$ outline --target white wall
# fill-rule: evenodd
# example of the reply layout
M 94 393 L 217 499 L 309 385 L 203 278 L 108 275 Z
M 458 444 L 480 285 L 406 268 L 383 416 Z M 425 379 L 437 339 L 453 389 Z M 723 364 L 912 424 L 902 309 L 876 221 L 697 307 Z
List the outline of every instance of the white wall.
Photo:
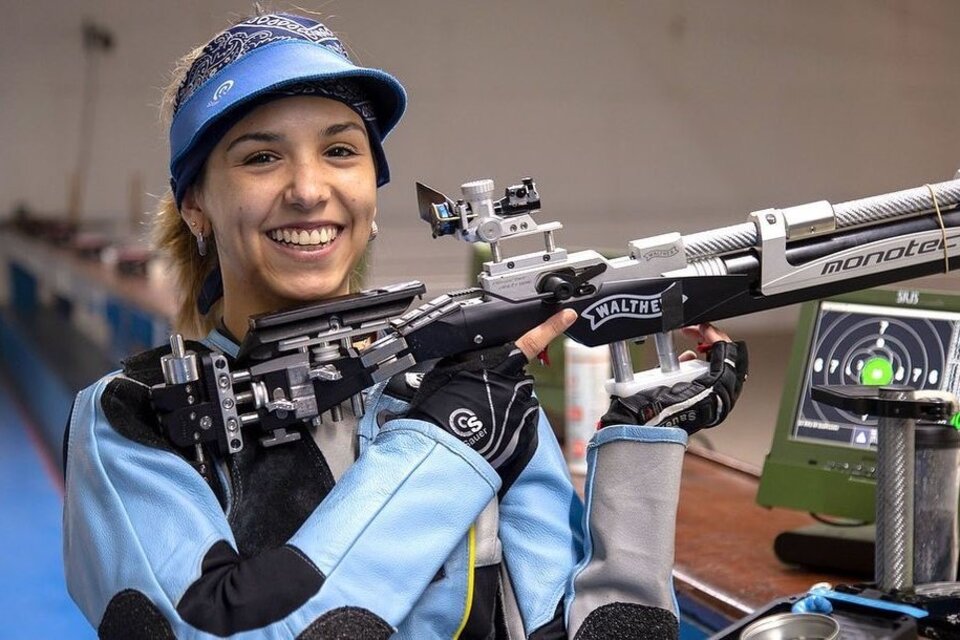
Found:
M 572 241 L 621 245 L 623 237 L 676 229 L 690 231 L 742 220 L 749 209 L 825 197 L 837 200 L 948 177 L 959 164 L 957 115 L 960 5 L 950 0 L 736 1 L 493 0 L 467 3 L 438 0 L 340 0 L 314 3 L 364 64 L 383 66 L 403 79 L 412 98 L 406 120 L 387 144 L 395 181 L 381 194 L 385 226 L 414 224 L 413 180 L 421 179 L 453 192 L 464 179 L 487 174 L 504 183 L 527 173 L 537 177 L 551 213 L 577 229 Z M 4 169 L 0 173 L 0 212 L 23 199 L 39 210 L 63 210 L 77 149 L 82 70 L 81 19 L 87 16 L 115 31 L 118 45 L 102 64 L 87 210 L 89 217 L 113 216 L 128 209 L 128 176 L 142 172 L 147 192 L 159 193 L 166 183 L 166 145 L 154 108 L 173 59 L 251 6 L 237 1 L 4 0 L 4 36 L 0 41 L 0 136 Z M 598 230 L 597 217 L 617 224 Z

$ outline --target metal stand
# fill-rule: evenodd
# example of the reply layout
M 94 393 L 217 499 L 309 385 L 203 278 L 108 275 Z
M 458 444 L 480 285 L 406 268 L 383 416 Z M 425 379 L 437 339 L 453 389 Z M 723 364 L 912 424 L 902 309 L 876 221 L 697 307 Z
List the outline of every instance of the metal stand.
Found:
M 914 587 L 914 456 L 916 420 L 940 421 L 948 419 L 956 409 L 956 399 L 950 394 L 925 392 L 921 394 L 910 388 L 898 386 L 819 386 L 812 389 L 812 397 L 816 401 L 859 414 L 878 416 L 878 452 L 876 505 L 877 511 L 875 565 L 875 580 L 879 589 L 886 592 L 902 591 Z
M 910 418 L 902 419 L 890 416 L 881 416 L 878 432 L 876 507 L 877 511 L 875 573 L 875 581 L 880 589 L 886 591 L 902 590 L 914 585 L 914 460 L 915 420 Z M 900 391 L 881 387 L 879 391 L 879 400 L 887 402 L 910 401 L 914 400 L 914 392 L 909 390 Z

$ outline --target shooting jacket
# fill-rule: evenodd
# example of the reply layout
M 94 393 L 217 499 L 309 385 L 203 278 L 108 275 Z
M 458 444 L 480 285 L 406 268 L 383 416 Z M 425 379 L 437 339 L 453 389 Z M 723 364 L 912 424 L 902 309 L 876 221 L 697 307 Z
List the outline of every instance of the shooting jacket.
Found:
M 500 478 L 481 456 L 433 424 L 402 418 L 407 403 L 381 383 L 366 392 L 366 414 L 356 423 L 357 455 L 336 482 L 323 453 L 308 434 L 295 443 L 265 449 L 250 439 L 242 452 L 215 462 L 214 480 L 207 482 L 189 462 L 194 452 L 176 449 L 159 430 L 149 402 L 149 386 L 163 381 L 159 363 L 168 346 L 138 355 L 77 395 L 65 439 L 64 552 L 68 590 L 101 638 L 448 638 L 537 638 L 672 637 L 678 613 L 671 580 L 675 514 L 686 433 L 677 428 L 625 426 L 603 428 L 590 443 L 584 502 L 577 496 L 552 430 L 541 412 L 538 452 L 500 503 L 496 501 Z M 234 357 L 239 347 L 215 330 L 203 343 Z

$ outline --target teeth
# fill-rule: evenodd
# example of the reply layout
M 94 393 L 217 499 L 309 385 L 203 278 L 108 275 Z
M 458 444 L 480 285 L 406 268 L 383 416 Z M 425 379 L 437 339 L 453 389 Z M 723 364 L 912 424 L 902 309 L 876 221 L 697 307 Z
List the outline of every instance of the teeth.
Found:
M 323 227 L 319 229 L 305 230 L 287 229 L 271 231 L 269 235 L 274 240 L 291 244 L 303 246 L 312 246 L 323 245 L 333 241 L 337 237 L 338 232 L 336 227 Z

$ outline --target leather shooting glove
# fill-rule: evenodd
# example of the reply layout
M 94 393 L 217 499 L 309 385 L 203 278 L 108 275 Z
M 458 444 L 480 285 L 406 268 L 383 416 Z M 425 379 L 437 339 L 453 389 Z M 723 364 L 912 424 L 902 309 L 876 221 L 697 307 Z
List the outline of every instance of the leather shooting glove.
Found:
M 425 375 L 407 413 L 407 417 L 427 421 L 437 425 L 479 453 L 500 475 L 502 481 L 501 498 L 529 461 L 537 448 L 537 427 L 539 419 L 539 403 L 533 395 L 533 379 L 526 371 L 527 357 L 513 342 L 508 344 L 441 360 L 436 367 Z
M 720 341 L 713 344 L 708 352 L 709 372 L 690 382 L 679 383 L 669 388 L 664 386 L 652 388 L 625 398 L 613 397 L 608 412 L 601 417 L 600 427 L 626 424 L 679 427 L 691 435 L 702 429 L 717 426 L 727 417 L 736 402 L 748 373 L 747 345 L 741 341 L 734 342 Z

